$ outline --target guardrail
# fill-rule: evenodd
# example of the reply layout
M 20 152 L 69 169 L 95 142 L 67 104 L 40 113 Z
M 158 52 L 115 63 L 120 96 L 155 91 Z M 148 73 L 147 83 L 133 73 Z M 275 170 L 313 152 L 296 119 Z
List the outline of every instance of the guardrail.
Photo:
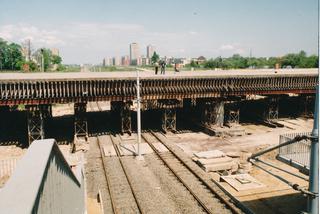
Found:
M 11 177 L 0 192 L 0 213 L 14 213 L 18 214 L 27 213 L 86 213 L 85 204 L 85 196 L 83 166 L 76 167 L 75 174 L 69 166 L 54 139 L 47 139 L 34 141 L 29 148 L 27 152 L 18 163 L 16 168 Z
M 307 174 L 309 173 L 310 165 L 310 160 L 311 142 L 309 139 L 305 139 L 293 144 L 279 148 L 279 154 L 277 155 L 277 159 L 278 159 L 289 164 L 297 168 L 303 172 Z M 305 135 L 309 136 L 312 134 L 309 132 L 305 132 L 303 133 L 292 133 L 288 134 L 280 135 L 279 140 L 279 144 L 286 142 L 286 141 L 294 139 L 297 135 L 301 136 Z

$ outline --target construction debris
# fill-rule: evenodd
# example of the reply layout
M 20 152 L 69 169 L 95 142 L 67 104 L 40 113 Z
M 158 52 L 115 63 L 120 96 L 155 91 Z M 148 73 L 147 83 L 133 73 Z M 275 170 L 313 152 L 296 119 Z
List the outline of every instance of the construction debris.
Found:
M 265 187 L 265 185 L 258 181 L 254 178 L 248 174 L 236 174 L 238 175 L 221 176 L 221 180 L 222 180 L 226 182 L 231 186 L 238 191 L 248 190 L 253 189 Z

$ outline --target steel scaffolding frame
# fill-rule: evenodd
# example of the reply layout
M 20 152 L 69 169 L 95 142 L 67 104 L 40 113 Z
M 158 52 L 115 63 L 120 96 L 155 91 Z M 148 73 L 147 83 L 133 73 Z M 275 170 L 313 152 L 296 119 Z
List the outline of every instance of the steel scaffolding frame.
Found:
M 176 130 L 176 109 L 174 108 L 167 108 L 162 110 L 162 130 L 165 132 L 170 131 L 175 132 Z
M 85 137 L 86 140 L 88 140 L 88 128 L 86 115 L 87 103 L 75 103 L 74 106 L 74 134 L 75 138 L 81 137 Z

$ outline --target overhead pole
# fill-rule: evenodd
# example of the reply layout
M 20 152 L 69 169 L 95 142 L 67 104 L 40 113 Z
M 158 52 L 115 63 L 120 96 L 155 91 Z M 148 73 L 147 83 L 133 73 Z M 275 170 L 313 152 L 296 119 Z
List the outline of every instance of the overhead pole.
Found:
M 312 133 L 311 149 L 310 162 L 310 168 L 309 187 L 309 191 L 315 194 L 315 196 L 309 196 L 308 199 L 308 213 L 313 214 L 318 214 L 319 212 L 319 157 L 319 88 L 320 60 L 320 17 L 319 13 L 320 5 L 320 1 L 318 0 L 318 83 L 316 93 L 315 108 L 314 119 L 314 123 Z
M 137 159 L 139 160 L 143 160 L 143 158 L 141 154 L 141 150 L 140 146 L 141 142 L 141 108 L 140 104 L 141 100 L 140 99 L 140 82 L 139 69 L 137 69 L 137 83 L 136 81 L 137 89 L 137 134 L 138 152 Z

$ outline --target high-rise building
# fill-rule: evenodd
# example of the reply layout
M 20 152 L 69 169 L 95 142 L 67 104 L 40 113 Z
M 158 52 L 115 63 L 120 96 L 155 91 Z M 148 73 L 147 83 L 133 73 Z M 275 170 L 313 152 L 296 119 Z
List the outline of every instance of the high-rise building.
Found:
M 30 61 L 31 59 L 31 43 L 30 39 L 27 39 L 22 45 L 22 54 L 26 61 Z
M 137 43 L 131 43 L 130 46 L 130 63 L 133 65 L 137 65 L 137 59 L 138 59 L 140 55 L 140 51 L 139 46 Z
M 120 66 L 121 65 L 121 61 L 120 57 L 113 57 L 113 66 Z
M 122 56 L 121 61 L 121 65 L 124 66 L 129 66 L 130 65 L 130 61 L 129 56 Z
M 153 55 L 155 51 L 155 47 L 152 45 L 148 45 L 147 48 L 147 58 L 149 58 L 150 59 Z
M 150 58 L 144 57 L 142 57 L 141 60 L 141 64 L 144 65 L 149 65 L 150 63 Z

